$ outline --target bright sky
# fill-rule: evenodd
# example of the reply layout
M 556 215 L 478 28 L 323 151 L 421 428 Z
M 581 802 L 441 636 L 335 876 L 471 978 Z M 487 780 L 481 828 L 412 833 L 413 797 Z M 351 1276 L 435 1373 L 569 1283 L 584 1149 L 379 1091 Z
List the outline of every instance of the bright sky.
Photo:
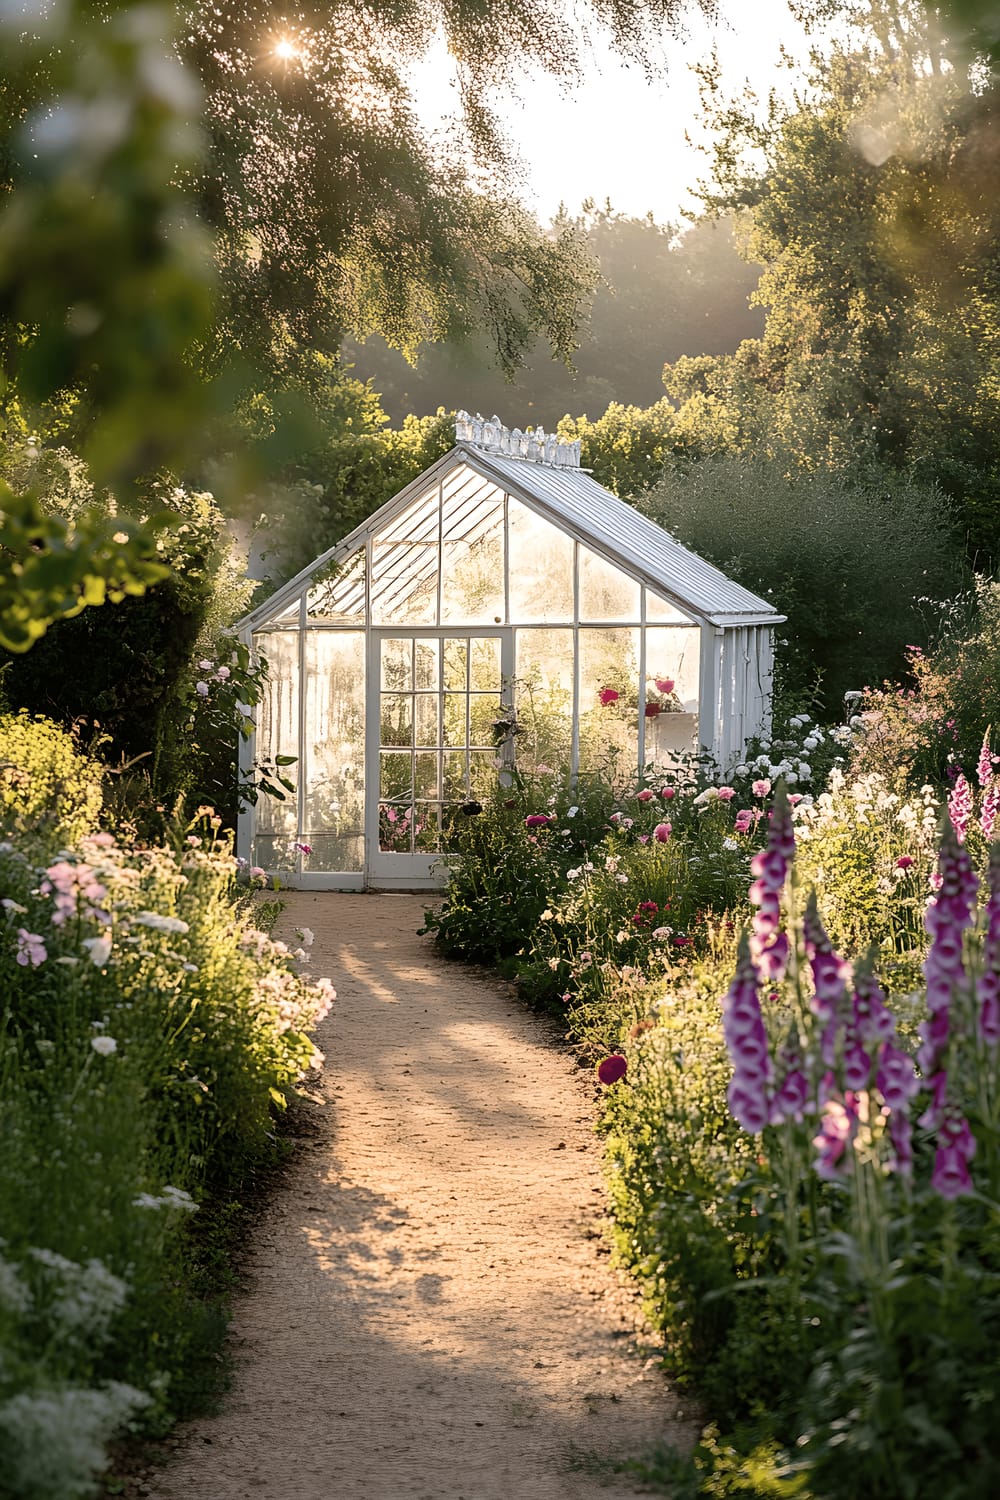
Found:
M 772 87 L 788 90 L 793 75 L 779 65 L 779 45 L 805 60 L 809 44 L 787 10 L 786 0 L 720 0 L 718 21 L 710 26 L 694 10 L 686 20 L 687 41 L 664 40 L 669 69 L 650 85 L 640 69 L 624 67 L 610 51 L 593 58 L 584 81 L 572 94 L 565 94 L 557 82 L 536 73 L 522 80 L 520 100 L 504 101 L 502 111 L 510 138 L 516 145 L 528 171 L 524 199 L 545 222 L 563 202 L 573 211 L 589 196 L 601 203 L 608 197 L 614 209 L 641 216 L 651 209 L 658 220 L 676 220 L 680 206 L 696 206 L 690 191 L 698 179 L 708 175 L 708 160 L 684 136 L 704 140 L 697 123 L 698 85 L 690 66 L 708 57 L 714 42 L 719 54 L 725 91 L 733 95 L 747 79 L 763 101 Z M 447 60 L 443 49 L 420 69 L 416 82 L 421 115 L 430 123 L 436 113 L 455 106 L 447 82 Z

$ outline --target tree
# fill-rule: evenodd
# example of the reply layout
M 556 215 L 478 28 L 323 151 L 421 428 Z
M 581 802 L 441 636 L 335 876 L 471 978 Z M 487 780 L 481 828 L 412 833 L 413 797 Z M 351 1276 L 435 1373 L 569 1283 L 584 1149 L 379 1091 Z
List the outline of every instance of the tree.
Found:
M 216 229 L 226 298 L 213 350 L 220 361 L 236 341 L 279 371 L 305 349 L 336 350 L 344 334 L 381 333 L 391 346 L 412 352 L 421 341 L 463 340 L 478 328 L 486 331 L 502 370 L 512 371 L 537 334 L 563 359 L 570 354 L 578 309 L 590 287 L 589 271 L 575 227 L 566 223 L 544 234 L 509 193 L 510 164 L 492 110 L 492 97 L 525 62 L 571 77 L 579 67 L 579 39 L 559 0 L 462 0 L 447 6 L 404 0 L 358 12 L 350 4 L 297 4 L 281 22 L 262 21 L 260 7 L 248 0 L 187 4 L 183 50 L 204 86 L 212 151 L 199 181 L 203 215 Z M 446 150 L 426 138 L 417 122 L 403 69 L 426 50 L 440 27 L 454 61 L 461 114 Z M 596 0 L 591 14 L 610 29 L 619 50 L 649 62 L 663 28 L 675 24 L 685 0 Z
M 733 351 L 741 340 L 761 332 L 764 317 L 748 303 L 759 272 L 739 256 L 729 221 L 700 220 L 686 230 L 589 204 L 572 218 L 563 214 L 556 223 L 574 228 L 599 269 L 600 279 L 579 327 L 571 367 L 549 354 L 538 337 L 513 377 L 506 378 L 484 336 L 462 346 L 440 343 L 422 345 L 414 367 L 376 336 L 361 346 L 349 342 L 345 354 L 356 374 L 373 380 L 393 421 L 401 421 L 405 414 L 431 412 L 439 405 L 512 415 L 510 419 L 553 427 L 565 413 L 601 413 L 612 403 L 650 405 L 662 396 L 660 373 L 664 362 L 689 353 Z
M 1000 556 L 1000 461 L 995 438 L 1000 410 L 994 375 L 1000 339 L 1000 206 L 993 188 L 1000 145 L 1000 99 L 992 76 L 970 63 L 939 21 L 916 4 L 875 1 L 850 7 L 850 17 L 868 36 L 817 59 L 811 87 L 788 107 L 773 103 L 763 123 L 745 109 L 716 100 L 716 185 L 707 198 L 717 210 L 742 210 L 749 254 L 766 265 L 756 297 L 768 310 L 763 339 L 743 345 L 732 362 L 721 361 L 711 377 L 757 423 L 760 441 L 777 441 L 809 463 L 867 455 L 939 483 L 950 501 L 956 529 L 982 561 Z M 809 12 L 822 17 L 832 6 L 813 4 Z

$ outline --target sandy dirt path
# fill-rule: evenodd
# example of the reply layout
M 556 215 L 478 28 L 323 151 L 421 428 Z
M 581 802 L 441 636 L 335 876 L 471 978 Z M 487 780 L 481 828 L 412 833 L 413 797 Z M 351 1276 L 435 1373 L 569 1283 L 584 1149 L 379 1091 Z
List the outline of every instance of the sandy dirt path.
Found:
M 440 960 L 428 939 L 417 938 L 424 902 L 416 896 L 290 893 L 279 934 L 306 925 L 315 932 L 313 972 L 331 975 L 339 997 L 318 1038 L 328 1060 L 316 1092 L 314 1135 L 305 1142 L 251 1249 L 249 1289 L 235 1309 L 236 1379 L 220 1414 L 188 1430 L 174 1460 L 149 1485 L 157 1500 L 560 1500 L 645 1494 L 636 1482 L 609 1474 L 594 1458 L 631 1454 L 658 1440 L 683 1437 L 685 1428 L 654 1361 L 634 1338 L 635 1304 L 611 1269 L 599 1236 L 603 1199 L 593 1118 L 594 1079 L 557 1046 L 545 1022 L 522 1010 L 501 981 Z

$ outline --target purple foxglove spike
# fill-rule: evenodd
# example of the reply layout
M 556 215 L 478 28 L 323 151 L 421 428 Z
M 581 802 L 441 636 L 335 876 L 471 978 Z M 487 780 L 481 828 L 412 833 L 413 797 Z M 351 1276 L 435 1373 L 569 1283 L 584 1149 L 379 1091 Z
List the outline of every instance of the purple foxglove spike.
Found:
M 961 1151 L 955 1147 L 938 1146 L 931 1182 L 932 1187 L 944 1198 L 949 1201 L 973 1191 L 973 1185 L 967 1161 Z
M 912 1058 L 907 1053 L 887 1042 L 882 1048 L 878 1061 L 876 1084 L 887 1106 L 893 1110 L 905 1109 L 909 1101 L 920 1089 Z

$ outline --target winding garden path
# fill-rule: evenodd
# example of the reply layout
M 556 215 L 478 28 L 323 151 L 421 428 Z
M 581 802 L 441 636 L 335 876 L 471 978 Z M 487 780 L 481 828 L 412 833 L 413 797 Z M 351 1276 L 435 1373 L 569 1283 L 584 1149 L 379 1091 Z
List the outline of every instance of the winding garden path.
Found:
M 650 1354 L 635 1342 L 635 1303 L 612 1272 L 599 1235 L 602 1200 L 598 1143 L 593 1133 L 593 1076 L 577 1067 L 543 1021 L 519 1008 L 503 982 L 444 962 L 417 932 L 424 904 L 416 896 L 290 893 L 281 928 L 307 925 L 316 933 L 313 970 L 332 976 L 339 998 L 318 1039 L 328 1058 L 313 1106 L 315 1125 L 251 1248 L 249 1289 L 235 1310 L 236 1380 L 219 1416 L 196 1423 L 148 1490 L 159 1500 L 554 1500 L 645 1494 L 634 1482 L 609 1472 L 607 1460 L 683 1434 L 684 1425 Z

